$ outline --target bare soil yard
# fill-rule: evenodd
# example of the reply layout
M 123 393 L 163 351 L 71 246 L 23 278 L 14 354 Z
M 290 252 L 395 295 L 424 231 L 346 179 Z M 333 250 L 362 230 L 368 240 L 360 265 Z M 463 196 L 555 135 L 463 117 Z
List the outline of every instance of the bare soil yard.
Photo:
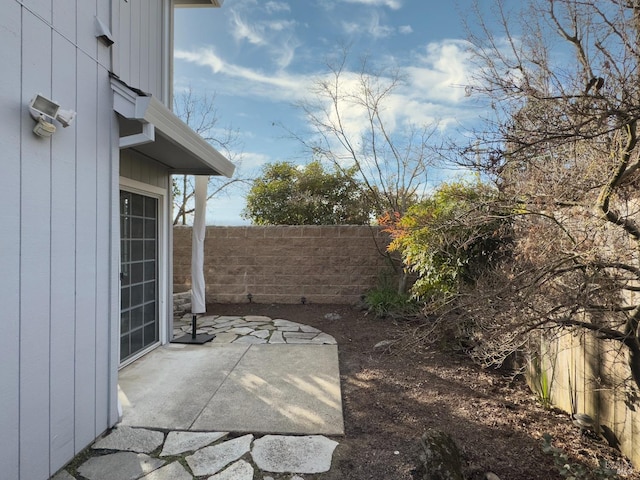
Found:
M 321 478 L 358 480 L 373 479 L 411 480 L 418 478 L 415 470 L 419 462 L 419 437 L 429 428 L 441 429 L 453 437 L 463 453 L 466 477 L 470 480 L 483 479 L 486 472 L 493 472 L 503 480 L 530 479 L 562 479 L 554 466 L 552 457 L 541 452 L 542 436 L 545 431 L 553 437 L 555 446 L 562 448 L 573 462 L 595 467 L 598 459 L 605 459 L 618 470 L 622 478 L 640 479 L 640 472 L 634 472 L 629 463 L 602 439 L 581 435 L 565 413 L 542 408 L 522 379 L 512 379 L 509 373 L 479 368 L 462 355 L 425 348 L 409 350 L 400 348 L 373 349 L 379 341 L 402 339 L 414 326 L 402 320 L 380 319 L 349 306 L 313 304 L 301 305 L 246 304 L 210 304 L 207 313 L 223 315 L 264 315 L 312 325 L 333 336 L 338 343 L 346 434 L 340 441 L 331 471 Z M 339 313 L 340 320 L 325 319 L 327 313 Z

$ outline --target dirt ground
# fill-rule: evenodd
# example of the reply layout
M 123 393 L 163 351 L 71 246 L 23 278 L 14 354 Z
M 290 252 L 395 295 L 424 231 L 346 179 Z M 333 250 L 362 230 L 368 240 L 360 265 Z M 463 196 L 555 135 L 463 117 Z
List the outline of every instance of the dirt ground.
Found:
M 541 452 L 542 436 L 545 431 L 553 437 L 555 446 L 563 449 L 573 462 L 595 467 L 598 459 L 605 459 L 623 478 L 640 479 L 640 472 L 634 472 L 628 461 L 602 439 L 581 435 L 566 413 L 542 408 L 522 379 L 512 379 L 509 373 L 478 368 L 462 355 L 425 348 L 411 350 L 399 348 L 400 342 L 389 349 L 373 349 L 378 342 L 402 338 L 414 326 L 402 320 L 380 319 L 350 306 L 313 304 L 298 305 L 246 304 L 210 304 L 206 310 L 211 314 L 266 315 L 311 325 L 333 336 L 338 343 L 346 436 L 335 439 L 341 443 L 335 453 L 331 471 L 321 477 L 330 480 L 347 479 L 351 480 L 380 479 L 402 480 L 419 478 L 415 470 L 419 462 L 419 438 L 428 428 L 438 429 L 451 434 L 464 455 L 466 479 L 484 479 L 487 472 L 493 472 L 502 480 L 533 479 L 563 479 L 554 467 L 552 457 Z M 341 315 L 339 320 L 324 318 L 329 312 Z

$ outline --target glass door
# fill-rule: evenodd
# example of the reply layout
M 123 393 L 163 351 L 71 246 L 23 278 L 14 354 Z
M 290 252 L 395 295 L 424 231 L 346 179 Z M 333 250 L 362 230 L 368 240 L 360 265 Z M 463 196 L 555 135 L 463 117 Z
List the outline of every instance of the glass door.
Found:
M 120 363 L 130 359 L 159 341 L 158 284 L 158 199 L 143 195 L 125 191 L 120 191 L 121 261 L 121 313 L 120 336 Z

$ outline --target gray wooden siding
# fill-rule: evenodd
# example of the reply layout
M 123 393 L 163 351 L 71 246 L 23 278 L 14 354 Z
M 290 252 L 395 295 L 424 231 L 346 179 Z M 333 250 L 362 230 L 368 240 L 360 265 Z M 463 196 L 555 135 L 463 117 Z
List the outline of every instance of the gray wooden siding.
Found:
M 48 478 L 116 421 L 116 396 L 117 358 L 113 340 L 120 319 L 117 301 L 117 231 L 111 227 L 117 220 L 118 153 L 108 69 L 109 49 L 94 38 L 94 15 L 109 15 L 109 0 L 7 0 L 0 16 L 0 56 L 3 60 L 0 90 L 2 173 L 0 180 L 0 245 L 0 297 L 2 328 L 0 339 L 0 461 L 2 478 L 37 480 Z M 78 112 L 75 124 L 65 130 L 61 126 L 51 139 L 38 138 L 31 132 L 34 124 L 25 105 L 35 93 L 41 93 Z
M 165 80 L 163 76 L 163 56 L 169 57 L 165 55 L 163 42 L 164 26 L 164 16 L 170 5 L 169 0 L 139 0 L 133 1 L 113 0 L 112 27 L 116 42 L 113 47 L 114 53 L 114 71 L 122 81 L 131 86 L 152 94 L 168 106 L 168 100 L 165 96 Z
M 0 111 L 4 111 L 0 141 L 0 149 L 3 158 L 2 173 L 0 177 L 0 204 L 5 206 L 0 211 L 0 272 L 0 304 L 5 306 L 0 317 L 2 321 L 2 335 L 0 335 L 0 358 L 2 366 L 0 370 L 0 424 L 3 428 L 0 432 L 0 464 L 6 478 L 18 478 L 19 464 L 19 444 L 16 440 L 16 434 L 19 430 L 19 419 L 20 299 L 20 200 L 20 152 L 21 116 L 24 112 L 22 106 L 15 100 L 21 97 L 20 79 L 21 74 L 20 49 L 21 36 L 20 31 L 21 8 L 16 2 L 10 2 L 2 8 L 0 19 L 0 32 L 4 32 L 0 45 L 3 61 L 3 73 L 0 77 Z
M 130 150 L 122 150 L 120 158 L 120 176 L 158 187 L 165 189 L 169 188 L 169 181 L 168 170 L 165 166 L 134 151 Z

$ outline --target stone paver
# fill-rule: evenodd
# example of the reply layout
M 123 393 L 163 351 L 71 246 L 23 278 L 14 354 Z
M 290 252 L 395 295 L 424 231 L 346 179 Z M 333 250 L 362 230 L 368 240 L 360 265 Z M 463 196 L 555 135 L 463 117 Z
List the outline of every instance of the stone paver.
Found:
M 305 480 L 296 474 L 324 473 L 330 469 L 333 452 L 338 443 L 320 435 L 299 436 L 269 435 L 256 439 L 250 434 L 230 440 L 224 441 L 225 432 L 195 432 L 173 431 L 166 436 L 161 455 L 182 456 L 189 466 L 191 473 L 177 460 L 168 464 L 162 459 L 154 458 L 145 454 L 123 451 L 90 458 L 78 468 L 78 474 L 89 480 L 193 480 L 194 476 L 199 477 L 207 476 L 207 480 L 252 480 L 256 478 L 264 480 L 275 480 L 266 472 L 291 474 L 290 480 Z M 56 475 L 52 480 L 76 480 L 69 473 L 63 470 Z M 258 470 L 242 458 L 249 453 Z M 185 452 L 196 450 L 191 456 Z M 140 447 L 146 440 L 142 438 Z M 218 442 L 210 447 L 211 442 Z M 116 446 L 111 450 L 119 450 Z
M 182 453 L 195 451 L 207 446 L 224 437 L 229 434 L 226 432 L 169 432 L 160 456 L 172 456 L 182 454 Z
M 196 476 L 212 475 L 217 473 L 222 469 L 242 456 L 250 451 L 251 443 L 253 439 L 253 435 L 249 434 L 223 443 L 202 449 L 190 456 L 185 458 L 192 472 Z
M 317 328 L 305 325 L 301 325 L 300 330 L 303 332 L 316 333 L 320 333 L 322 332 L 318 329 Z
M 270 338 L 270 343 L 275 344 L 282 344 L 286 343 L 286 342 L 283 336 L 283 332 L 279 331 L 274 331 L 276 332 L 273 332 Z
M 145 454 L 129 452 L 120 452 L 91 458 L 78 468 L 78 473 L 89 480 L 135 480 L 159 468 L 165 464 L 165 461 L 153 458 Z
M 289 436 L 267 435 L 254 442 L 252 457 L 258 468 L 265 471 L 277 473 L 322 473 L 330 470 L 333 452 L 338 443 L 323 436 Z
M 240 335 L 248 335 L 252 333 L 253 333 L 254 329 L 249 327 L 243 327 L 245 326 L 241 327 L 236 327 L 229 329 L 229 332 Z
M 268 330 L 255 330 L 254 332 L 249 335 L 251 335 L 256 337 L 265 339 L 269 337 L 270 334 Z
M 95 443 L 92 448 L 95 449 L 105 449 L 125 451 L 130 451 L 140 453 L 150 453 L 161 445 L 164 440 L 164 436 L 161 432 L 149 430 L 142 428 L 134 428 L 127 426 L 119 426 L 113 430 L 110 434 Z
M 223 471 L 208 478 L 208 480 L 253 480 L 254 476 L 254 468 L 247 462 L 243 460 L 240 460 Z
M 235 343 L 246 344 L 266 344 L 268 340 L 261 338 L 259 338 L 251 335 L 247 335 L 237 339 Z
M 180 463 L 176 461 L 157 470 L 141 478 L 140 480 L 193 480 L 192 476 Z
M 298 344 L 318 344 L 335 345 L 337 341 L 331 336 L 322 332 L 314 327 L 283 319 L 274 319 L 264 316 L 249 316 L 241 317 L 219 316 L 206 316 L 198 319 L 198 332 L 216 335 L 211 344 L 230 343 L 253 344 L 281 344 L 285 343 Z M 174 324 L 174 337 L 182 335 L 191 331 L 191 315 L 185 315 L 184 317 L 175 319 Z
M 334 345 L 337 343 L 335 339 L 331 336 L 325 333 L 320 333 L 313 339 L 313 343 L 316 344 L 323 344 Z

